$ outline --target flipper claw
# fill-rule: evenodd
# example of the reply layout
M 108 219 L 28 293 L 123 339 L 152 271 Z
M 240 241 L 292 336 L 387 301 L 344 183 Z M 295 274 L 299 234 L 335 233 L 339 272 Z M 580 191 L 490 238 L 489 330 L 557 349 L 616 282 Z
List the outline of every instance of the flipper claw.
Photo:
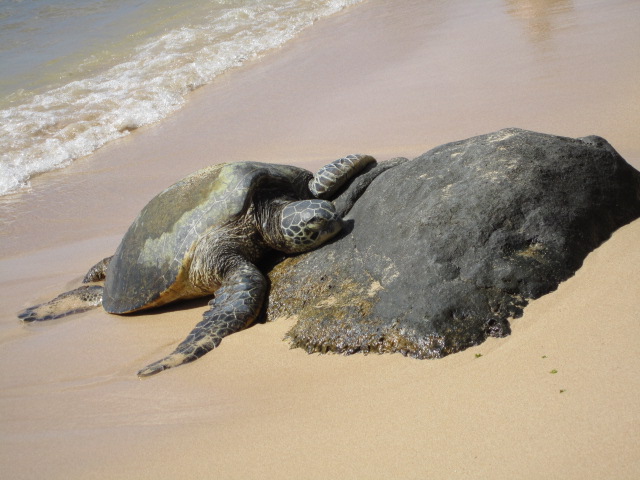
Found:
M 34 310 L 41 306 L 39 305 L 31 307 L 30 307 L 18 314 L 18 317 L 21 321 L 29 323 L 34 321 L 39 320 Z M 40 320 L 45 320 L 48 318 L 40 318 Z
M 170 366 L 164 365 L 161 360 L 157 362 L 155 362 L 140 370 L 137 372 L 138 377 L 142 378 L 154 375 L 163 371 L 171 367 Z

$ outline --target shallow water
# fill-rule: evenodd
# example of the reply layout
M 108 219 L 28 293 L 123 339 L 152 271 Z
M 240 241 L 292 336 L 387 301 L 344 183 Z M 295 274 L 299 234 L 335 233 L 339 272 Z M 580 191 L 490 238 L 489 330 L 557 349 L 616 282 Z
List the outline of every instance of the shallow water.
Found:
M 0 196 L 26 186 L 32 175 L 60 167 L 141 126 L 156 122 L 182 106 L 189 92 L 211 81 L 222 73 L 290 40 L 318 19 L 332 14 L 362 0 L 272 0 L 268 1 L 246 0 L 44 0 L 2 2 L 0 9 Z

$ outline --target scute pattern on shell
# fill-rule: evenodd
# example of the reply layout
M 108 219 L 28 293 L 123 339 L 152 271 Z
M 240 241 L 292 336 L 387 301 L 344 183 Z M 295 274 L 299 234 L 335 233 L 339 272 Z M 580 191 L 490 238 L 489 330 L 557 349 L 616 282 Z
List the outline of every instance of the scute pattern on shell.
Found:
M 144 208 L 126 233 L 111 262 L 107 276 L 103 301 L 104 309 L 111 313 L 127 313 L 151 306 L 160 305 L 174 300 L 175 293 L 181 290 L 174 285 L 182 281 L 182 275 L 188 265 L 195 242 L 207 232 L 231 222 L 241 221 L 251 202 L 254 192 L 264 185 L 285 190 L 300 190 L 299 185 L 308 182 L 311 174 L 302 168 L 284 165 L 276 165 L 257 162 L 241 162 L 212 166 L 191 174 L 154 197 Z

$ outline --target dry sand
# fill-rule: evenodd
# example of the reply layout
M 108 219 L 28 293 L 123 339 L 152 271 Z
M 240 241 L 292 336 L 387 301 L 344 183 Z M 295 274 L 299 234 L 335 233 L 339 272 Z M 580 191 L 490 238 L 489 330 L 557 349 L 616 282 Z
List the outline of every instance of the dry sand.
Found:
M 640 33 L 640 7 L 636 1 L 509 0 L 480 2 L 373 0 L 317 24 L 292 43 L 194 93 L 189 106 L 161 124 L 141 130 L 62 171 L 35 178 L 32 190 L 0 201 L 0 365 L 0 464 L 3 478 L 93 479 L 234 478 L 638 478 L 640 474 L 640 299 L 640 220 L 626 226 L 588 257 L 582 268 L 556 291 L 530 304 L 508 338 L 492 339 L 479 346 L 441 360 L 419 361 L 395 355 L 363 356 L 308 355 L 280 341 L 292 320 L 259 325 L 225 339 L 219 349 L 194 363 L 139 382 L 135 370 L 169 352 L 195 324 L 206 306 L 200 301 L 156 314 L 120 318 L 96 311 L 45 324 L 21 325 L 14 316 L 21 308 L 53 296 L 79 280 L 89 265 L 112 252 L 132 218 L 153 194 L 193 170 L 218 161 L 253 159 L 315 166 L 356 150 L 384 160 L 397 155 L 414 156 L 439 144 L 511 126 L 570 136 L 597 134 L 607 138 L 629 162 L 640 168 Z

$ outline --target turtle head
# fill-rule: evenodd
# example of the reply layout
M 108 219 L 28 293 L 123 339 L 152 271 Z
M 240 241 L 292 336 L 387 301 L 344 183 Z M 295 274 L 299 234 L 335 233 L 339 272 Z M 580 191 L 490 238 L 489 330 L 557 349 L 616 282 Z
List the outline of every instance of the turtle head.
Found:
M 279 226 L 280 239 L 274 247 L 286 253 L 295 253 L 308 251 L 318 247 L 338 233 L 342 228 L 342 221 L 337 213 L 333 203 L 325 200 L 313 199 L 287 203 L 281 211 Z

